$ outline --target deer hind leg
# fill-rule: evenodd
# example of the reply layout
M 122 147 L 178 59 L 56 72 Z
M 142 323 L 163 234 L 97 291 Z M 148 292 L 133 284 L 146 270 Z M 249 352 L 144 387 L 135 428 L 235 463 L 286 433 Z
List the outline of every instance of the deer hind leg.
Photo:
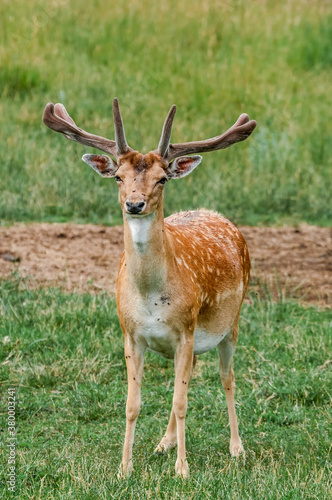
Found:
M 229 417 L 231 435 L 230 444 L 230 451 L 231 455 L 237 457 L 242 453 L 244 453 L 243 445 L 239 436 L 237 419 L 236 414 L 234 398 L 235 396 L 235 385 L 234 374 L 232 366 L 232 359 L 235 347 L 236 340 L 237 338 L 238 326 L 236 325 L 231 333 L 227 335 L 225 339 L 222 340 L 218 346 L 220 366 L 220 372 L 222 384 L 225 391 Z
M 165 435 L 160 442 L 154 451 L 154 452 L 159 454 L 166 453 L 171 449 L 176 447 L 177 443 L 177 432 L 176 419 L 173 407 L 172 408 L 169 421 L 166 431 Z M 197 361 L 197 355 L 193 355 L 193 360 L 190 378 L 191 379 L 193 371 Z
M 141 399 L 141 388 L 144 360 L 144 353 L 140 351 L 134 343 L 127 337 L 125 344 L 125 354 L 127 369 L 128 387 L 128 391 L 126 409 L 126 430 L 122 461 L 119 476 L 129 476 L 131 473 L 133 468 L 132 463 L 132 451 L 136 422 L 140 411 Z

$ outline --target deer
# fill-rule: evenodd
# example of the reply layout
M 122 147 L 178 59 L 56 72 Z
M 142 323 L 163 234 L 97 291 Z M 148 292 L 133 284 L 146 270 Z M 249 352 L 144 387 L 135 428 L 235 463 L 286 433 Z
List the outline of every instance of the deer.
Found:
M 154 451 L 160 455 L 177 446 L 175 473 L 184 479 L 189 473 L 185 442 L 185 425 L 189 385 L 198 355 L 217 348 L 219 353 L 220 375 L 226 398 L 230 428 L 230 455 L 238 458 L 244 451 L 239 433 L 235 405 L 235 384 L 232 360 L 238 336 L 240 312 L 250 279 L 250 257 L 246 242 L 240 231 L 228 220 L 218 213 L 203 209 L 177 213 L 165 218 L 163 207 L 165 185 L 169 181 L 187 176 L 201 163 L 202 157 L 197 154 L 223 149 L 248 138 L 256 127 L 256 122 L 243 112 L 231 128 L 219 136 L 201 141 L 172 144 L 170 140 L 176 105 L 171 107 L 165 120 L 157 149 L 144 155 L 128 146 L 118 100 L 114 98 L 113 105 L 115 141 L 88 133 L 77 126 L 62 104 L 47 103 L 43 115 L 43 121 L 46 126 L 71 140 L 101 150 L 109 155 L 84 154 L 82 159 L 104 178 L 114 178 L 118 186 L 124 226 L 124 251 L 121 258 L 117 277 L 116 298 L 119 320 L 124 336 L 124 352 L 127 371 L 128 389 L 126 405 L 126 426 L 122 460 L 119 474 L 125 477 L 130 475 L 133 469 L 132 451 L 136 424 L 141 404 L 141 390 L 145 350 L 149 350 L 174 361 L 175 372 L 174 391 L 171 413 L 165 434 Z

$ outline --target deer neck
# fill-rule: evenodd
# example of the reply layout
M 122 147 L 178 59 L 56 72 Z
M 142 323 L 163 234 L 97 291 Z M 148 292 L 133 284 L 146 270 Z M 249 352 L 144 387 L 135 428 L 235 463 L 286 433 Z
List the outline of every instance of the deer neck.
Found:
M 143 216 L 133 216 L 128 214 L 124 214 L 124 234 L 125 258 L 128 275 L 133 283 L 142 295 L 147 295 L 152 292 L 158 292 L 162 290 L 166 282 L 167 268 L 168 242 L 165 234 L 163 209 L 162 204 L 156 212 Z

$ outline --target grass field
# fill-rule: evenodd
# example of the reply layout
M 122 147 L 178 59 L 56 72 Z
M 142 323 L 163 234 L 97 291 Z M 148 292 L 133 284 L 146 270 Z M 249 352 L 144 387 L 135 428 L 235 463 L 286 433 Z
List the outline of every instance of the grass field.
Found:
M 40 120 L 46 102 L 62 102 L 79 126 L 93 133 L 113 139 L 112 98 L 119 97 L 129 145 L 145 153 L 157 146 L 166 113 L 173 102 L 178 106 L 171 142 L 181 142 L 213 137 L 231 126 L 242 111 L 259 122 L 252 138 L 227 150 L 205 155 L 201 166 L 186 178 L 166 186 L 165 214 L 202 207 L 218 210 L 240 225 L 306 223 L 329 226 L 332 216 L 330 193 L 332 158 L 332 3 L 323 1 L 222 0 L 153 2 L 146 0 L 122 2 L 63 0 L 2 0 L 0 7 L 0 120 L 2 155 L 0 170 L 0 225 L 34 221 L 116 224 L 122 222 L 115 183 L 98 176 L 79 159 L 89 150 L 48 130 Z M 172 402 L 173 364 L 148 353 L 146 360 L 142 410 L 138 421 L 134 451 L 134 474 L 129 480 L 117 480 L 125 427 L 126 377 L 122 338 L 114 300 L 107 295 L 70 294 L 54 288 L 31 290 L 27 281 L 14 274 L 10 280 L 0 282 L 0 498 L 13 498 L 6 485 L 8 466 L 7 389 L 15 388 L 17 400 L 17 471 L 16 497 L 22 499 L 242 499 L 322 499 L 331 498 L 331 312 L 289 301 L 252 298 L 243 308 L 240 337 L 235 357 L 236 403 L 247 458 L 238 460 L 229 457 L 229 426 L 225 399 L 219 377 L 217 354 L 213 351 L 199 357 L 190 389 L 187 423 L 187 446 L 191 477 L 184 481 L 174 476 L 175 452 L 161 458 L 152 454 L 166 427 Z
M 79 159 L 88 148 L 68 142 L 42 125 L 41 116 L 46 101 L 63 102 L 79 125 L 92 132 L 113 138 L 111 105 L 114 95 L 120 98 L 129 144 L 143 151 L 154 149 L 158 142 L 163 121 L 171 104 L 176 103 L 178 108 L 173 134 L 173 143 L 215 136 L 230 126 L 244 110 L 257 120 L 258 128 L 249 140 L 228 150 L 206 155 L 202 165 L 190 177 L 167 185 L 166 213 L 203 206 L 221 211 L 239 224 L 307 222 L 326 226 L 332 215 L 328 179 L 332 164 L 331 120 L 332 94 L 332 3 L 320 1 L 254 1 L 249 4 L 243 0 L 194 2 L 173 0 L 160 4 L 145 0 L 115 3 L 93 0 L 86 4 L 77 0 L 23 1 L 4 0 L 0 7 L 0 75 L 2 150 L 0 185 L 0 219 L 3 223 L 35 220 L 93 222 L 112 224 L 120 221 L 116 186 L 110 181 L 99 178 Z
M 30 291 L 19 279 L 1 283 L 0 323 L 1 417 L 5 423 L 8 387 L 15 387 L 18 400 L 17 490 L 19 498 L 67 499 L 127 499 L 168 498 L 327 499 L 332 494 L 330 469 L 331 419 L 330 397 L 331 375 L 327 361 L 331 350 L 331 313 L 289 302 L 254 301 L 243 309 L 240 335 L 235 358 L 237 389 L 236 397 L 241 433 L 246 450 L 246 461 L 231 458 L 228 452 L 229 432 L 226 403 L 219 377 L 217 353 L 213 351 L 199 357 L 190 389 L 187 423 L 187 444 L 191 475 L 188 480 L 177 479 L 174 474 L 175 452 L 163 457 L 153 456 L 153 450 L 165 431 L 172 401 L 173 373 L 172 363 L 150 353 L 146 357 L 142 410 L 138 422 L 134 447 L 134 475 L 128 480 L 119 481 L 116 476 L 121 456 L 125 425 L 126 374 L 122 338 L 114 302 L 106 295 L 97 296 L 66 294 L 57 289 Z M 10 498 L 2 478 L 0 494 Z

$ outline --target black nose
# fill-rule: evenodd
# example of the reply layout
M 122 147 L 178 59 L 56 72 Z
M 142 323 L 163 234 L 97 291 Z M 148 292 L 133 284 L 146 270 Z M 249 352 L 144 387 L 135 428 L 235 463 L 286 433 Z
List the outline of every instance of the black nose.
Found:
M 126 201 L 126 206 L 127 212 L 134 214 L 138 214 L 142 211 L 144 206 L 145 206 L 145 202 L 132 203 L 128 201 Z

